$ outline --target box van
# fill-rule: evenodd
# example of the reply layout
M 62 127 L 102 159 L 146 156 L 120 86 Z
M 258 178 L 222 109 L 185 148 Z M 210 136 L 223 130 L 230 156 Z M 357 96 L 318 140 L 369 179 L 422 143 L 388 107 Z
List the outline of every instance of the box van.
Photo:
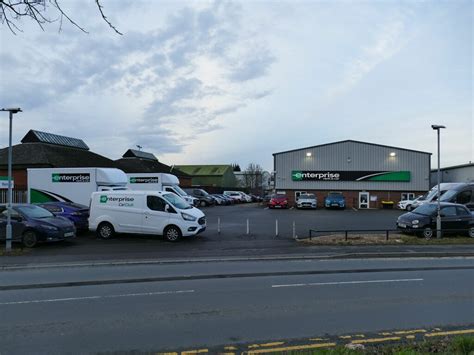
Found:
M 49 168 L 27 169 L 28 199 L 28 203 L 40 203 L 60 201 L 61 202 L 72 202 L 84 205 L 89 205 L 92 193 L 97 191 L 114 190 L 127 190 L 127 176 L 122 170 L 114 168 L 89 168 Z
M 450 202 L 455 203 L 462 204 L 472 211 L 474 211 L 474 183 L 449 183 L 440 199 L 441 202 Z
M 93 193 L 90 208 L 89 229 L 97 234 L 100 238 L 109 239 L 116 233 L 151 234 L 162 235 L 169 241 L 175 242 L 183 236 L 194 236 L 206 230 L 206 220 L 203 212 L 189 204 L 174 193 L 159 191 L 129 191 L 106 191 Z
M 198 199 L 189 195 L 179 186 L 179 179 L 175 175 L 164 173 L 127 173 L 127 178 L 128 180 L 127 187 L 132 190 L 151 191 L 164 191 L 171 192 L 179 196 L 190 204 L 196 206 L 199 201 Z

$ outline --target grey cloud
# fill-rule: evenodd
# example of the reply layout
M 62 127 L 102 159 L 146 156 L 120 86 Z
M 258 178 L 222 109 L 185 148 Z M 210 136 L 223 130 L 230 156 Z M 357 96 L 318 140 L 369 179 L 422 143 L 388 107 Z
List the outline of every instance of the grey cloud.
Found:
M 264 76 L 273 62 L 275 61 L 275 57 L 273 57 L 269 51 L 265 50 L 259 50 L 261 51 L 254 54 L 254 55 L 244 59 L 234 67 L 230 74 L 230 80 L 238 82 L 242 82 L 258 78 Z

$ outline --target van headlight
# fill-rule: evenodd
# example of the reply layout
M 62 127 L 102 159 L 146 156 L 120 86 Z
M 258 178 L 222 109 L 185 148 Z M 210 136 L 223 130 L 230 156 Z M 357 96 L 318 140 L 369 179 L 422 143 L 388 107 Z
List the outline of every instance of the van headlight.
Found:
M 419 220 L 413 220 L 412 223 L 412 225 L 416 225 L 419 224 Z
M 181 214 L 184 220 L 189 221 L 196 221 L 197 219 L 197 218 L 189 214 L 182 212 Z

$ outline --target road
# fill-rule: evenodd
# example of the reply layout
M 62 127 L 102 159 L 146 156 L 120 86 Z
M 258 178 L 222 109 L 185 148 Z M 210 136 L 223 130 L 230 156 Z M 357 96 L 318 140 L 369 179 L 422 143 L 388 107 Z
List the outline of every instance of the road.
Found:
M 126 351 L 159 351 L 191 348 L 196 349 L 255 342 L 285 340 L 308 337 L 423 327 L 439 327 L 469 325 L 474 321 L 474 258 L 446 258 L 439 259 L 304 260 L 282 261 L 183 263 L 160 265 L 73 267 L 58 269 L 1 270 L 0 287 L 0 331 L 2 335 L 0 354 Z

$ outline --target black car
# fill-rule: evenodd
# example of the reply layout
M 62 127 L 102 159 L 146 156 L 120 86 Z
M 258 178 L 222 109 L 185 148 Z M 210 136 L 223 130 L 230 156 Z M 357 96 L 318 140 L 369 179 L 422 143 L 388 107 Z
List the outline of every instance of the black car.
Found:
M 75 238 L 76 234 L 76 229 L 73 223 L 67 218 L 53 215 L 52 213 L 45 209 L 36 205 L 26 204 L 17 204 L 12 206 L 11 216 L 12 236 L 14 242 L 22 242 L 24 246 L 32 248 L 39 242 L 45 242 L 60 241 Z M 0 208 L 0 240 L 6 240 L 7 211 L 7 207 L 3 204 Z
M 214 205 L 216 202 L 214 198 L 208 193 L 204 190 L 199 188 L 186 188 L 182 190 L 186 191 L 189 195 L 190 195 L 198 199 L 199 199 L 199 206 L 203 207 L 210 206 Z
M 419 234 L 427 238 L 431 238 L 436 232 L 437 203 L 422 204 L 414 210 L 400 216 L 397 221 L 397 228 L 403 231 Z M 447 233 L 465 233 L 474 238 L 474 216 L 471 212 L 465 205 L 443 202 L 440 205 L 441 229 Z

